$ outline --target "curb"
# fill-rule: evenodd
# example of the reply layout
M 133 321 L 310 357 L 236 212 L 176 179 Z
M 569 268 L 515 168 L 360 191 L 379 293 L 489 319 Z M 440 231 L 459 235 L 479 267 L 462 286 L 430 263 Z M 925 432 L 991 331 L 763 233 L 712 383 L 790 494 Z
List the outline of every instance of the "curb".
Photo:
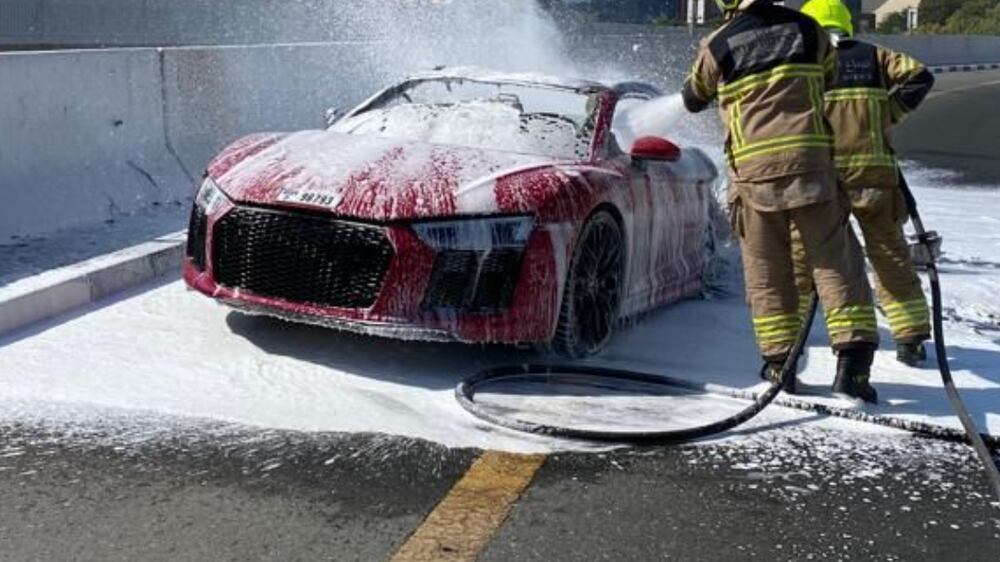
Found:
M 0 336 L 87 305 L 108 296 L 180 270 L 185 250 L 186 231 L 179 231 L 145 243 L 21 280 L 0 288 Z
M 977 64 L 961 64 L 951 65 L 929 66 L 928 69 L 935 74 L 953 72 L 966 72 L 992 70 L 1000 69 L 1000 63 L 979 63 Z

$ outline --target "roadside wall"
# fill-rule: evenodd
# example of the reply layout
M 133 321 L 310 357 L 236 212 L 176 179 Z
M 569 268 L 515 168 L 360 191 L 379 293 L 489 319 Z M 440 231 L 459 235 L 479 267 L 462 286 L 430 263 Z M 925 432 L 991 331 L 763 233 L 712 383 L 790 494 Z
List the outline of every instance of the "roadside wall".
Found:
M 485 62 L 518 40 L 504 37 L 476 53 L 432 45 L 409 49 L 405 43 L 389 50 L 385 41 L 347 41 L 331 43 L 222 47 L 153 48 L 0 53 L 0 244 L 17 237 L 41 235 L 57 229 L 99 223 L 148 206 L 186 200 L 209 158 L 227 143 L 247 133 L 320 127 L 326 107 L 351 107 L 375 89 L 411 70 L 454 61 L 437 59 L 439 53 L 449 53 L 451 58 Z M 563 47 L 576 73 L 608 80 L 637 79 L 652 81 L 668 91 L 678 89 L 698 39 L 686 29 L 616 26 L 604 34 L 571 33 Z M 924 37 L 877 36 L 877 42 L 909 51 L 930 64 L 987 62 L 1000 56 L 1000 38 Z M 518 54 L 516 50 L 507 56 L 527 57 L 548 69 L 553 61 L 542 61 L 534 51 Z M 513 59 L 499 64 L 524 67 L 526 61 Z
M 200 175 L 209 159 L 228 143 L 245 134 L 266 131 L 284 131 L 324 127 L 324 111 L 331 107 L 350 108 L 391 79 L 383 66 L 377 64 L 380 46 L 375 42 L 304 45 L 168 49 L 163 51 L 164 96 L 168 136 L 189 173 L 194 176 Z
M 13 53 L 0 53 L 0 236 L 0 243 L 71 227 L 99 223 L 153 205 L 186 201 L 209 159 L 228 143 L 247 133 L 323 127 L 323 112 L 331 106 L 351 107 L 391 78 L 384 72 L 375 71 L 379 45 L 370 43 L 219 48 L 135 49 Z
M 155 50 L 140 50 L 8 54 L 0 54 L 0 236 L 0 242 L 16 235 L 28 236 L 67 227 L 95 223 L 157 203 L 173 200 L 190 190 L 178 164 L 166 150 L 161 85 Z

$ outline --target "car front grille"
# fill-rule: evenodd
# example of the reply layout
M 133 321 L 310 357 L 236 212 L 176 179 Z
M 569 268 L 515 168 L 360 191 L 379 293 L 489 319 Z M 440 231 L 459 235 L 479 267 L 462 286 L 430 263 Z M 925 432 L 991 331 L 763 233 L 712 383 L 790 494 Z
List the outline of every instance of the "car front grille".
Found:
M 393 247 L 381 227 L 288 212 L 238 207 L 231 210 L 217 222 L 213 230 L 213 260 L 215 281 L 224 286 L 246 290 L 256 295 L 325 306 L 348 308 L 369 308 L 377 300 L 385 276 L 393 257 Z

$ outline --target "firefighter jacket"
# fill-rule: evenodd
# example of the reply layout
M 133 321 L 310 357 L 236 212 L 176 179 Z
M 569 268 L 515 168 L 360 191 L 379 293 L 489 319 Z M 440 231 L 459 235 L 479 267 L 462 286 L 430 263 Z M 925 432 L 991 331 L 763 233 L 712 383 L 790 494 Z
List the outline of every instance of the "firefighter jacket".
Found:
M 858 189 L 874 187 L 898 187 L 897 163 L 891 143 L 891 127 L 919 105 L 933 86 L 934 76 L 920 63 L 907 55 L 854 39 L 842 39 L 837 44 L 839 70 L 836 85 L 825 94 L 825 110 L 835 133 L 835 164 L 847 189 Z
M 770 0 L 758 0 L 735 14 L 733 18 L 703 41 L 682 93 L 686 108 L 694 113 L 703 110 L 714 100 L 718 99 L 721 118 L 726 127 L 725 149 L 733 188 L 731 196 L 741 195 L 754 207 L 762 211 L 786 210 L 829 200 L 836 196 L 836 174 L 832 161 L 833 137 L 823 109 L 823 94 L 837 77 L 837 58 L 827 33 L 811 18 L 797 11 L 772 4 Z

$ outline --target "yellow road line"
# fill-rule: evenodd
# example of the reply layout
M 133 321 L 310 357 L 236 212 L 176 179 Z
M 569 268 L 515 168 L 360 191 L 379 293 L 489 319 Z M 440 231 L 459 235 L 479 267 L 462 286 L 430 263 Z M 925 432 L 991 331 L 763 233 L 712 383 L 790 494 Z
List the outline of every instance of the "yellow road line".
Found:
M 506 519 L 514 503 L 526 489 L 545 460 L 544 455 L 518 455 L 495 452 L 486 452 L 472 464 L 470 468 L 394 555 L 390 562 L 441 561 L 475 561 Z

